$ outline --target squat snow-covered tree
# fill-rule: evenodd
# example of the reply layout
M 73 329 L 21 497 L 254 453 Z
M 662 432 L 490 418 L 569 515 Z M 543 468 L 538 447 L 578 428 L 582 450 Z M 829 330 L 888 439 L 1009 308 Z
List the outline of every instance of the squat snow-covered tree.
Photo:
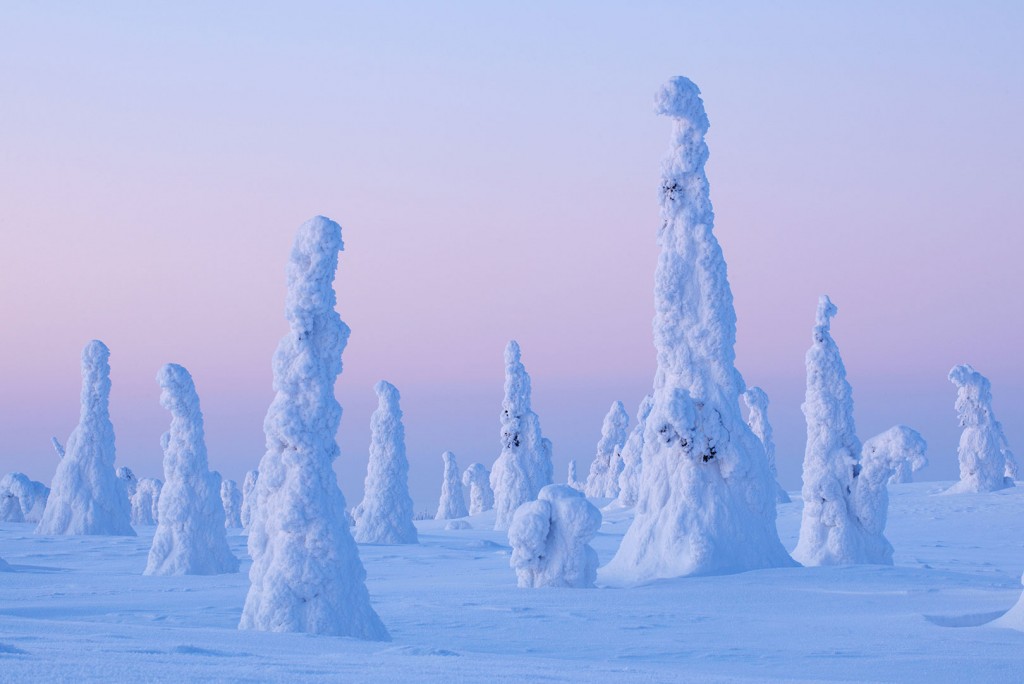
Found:
M 791 502 L 789 495 L 779 484 L 775 456 L 775 447 L 772 427 L 767 418 L 767 409 L 769 401 L 766 393 L 760 387 L 751 387 L 743 394 L 743 398 L 749 410 L 748 417 L 748 425 L 761 442 L 764 448 L 770 472 L 775 484 L 777 503 L 787 503 Z
M 612 561 L 601 571 L 611 582 L 630 583 L 677 576 L 718 574 L 793 564 L 778 538 L 775 523 L 775 490 L 762 445 L 743 420 L 738 403 L 746 386 L 735 366 L 736 319 L 722 251 L 712 231 L 713 215 L 705 169 L 708 152 L 705 137 L 709 124 L 697 86 L 682 76 L 668 82 L 656 97 L 656 110 L 673 119 L 671 148 L 662 168 L 660 254 L 655 277 L 655 305 L 654 336 L 657 358 L 653 405 L 646 423 L 641 476 L 635 517 Z
M 957 388 L 956 408 L 962 432 L 958 452 L 961 480 L 947 491 L 951 493 L 974 492 L 988 492 L 1014 486 L 1014 480 L 1017 474 L 1017 466 L 1002 429 L 1001 423 L 995 419 L 992 407 L 991 385 L 989 380 L 969 365 L 958 365 L 949 372 L 949 379 Z
M 922 436 L 916 431 L 904 425 L 897 425 L 865 441 L 861 453 L 861 459 L 865 464 L 869 459 L 880 458 L 894 463 L 894 472 L 888 481 L 889 484 L 908 483 L 912 481 L 912 474 L 927 465 L 926 451 L 927 445 Z
M 494 506 L 494 497 L 489 478 L 490 473 L 481 463 L 472 463 L 462 475 L 462 484 L 469 489 L 470 495 L 469 514 L 474 515 L 491 510 Z
M 138 482 L 136 491 L 131 500 L 131 520 L 133 525 L 156 525 L 159 517 L 159 499 L 163 484 L 162 480 L 154 478 L 143 478 Z
M 20 523 L 25 521 L 24 515 L 19 498 L 9 491 L 0 491 L 0 522 Z
M 629 418 L 622 401 L 615 401 L 603 421 L 601 437 L 597 445 L 596 457 L 591 465 L 584 491 L 587 497 L 602 498 L 610 498 L 617 497 L 619 492 L 619 478 L 624 466 L 622 451 L 627 439 Z
M 203 419 L 199 401 L 192 377 L 183 366 L 168 363 L 156 374 L 161 390 L 160 404 L 172 415 L 170 430 L 162 438 L 165 483 L 159 498 L 157 525 L 144 575 L 206 575 L 238 572 L 239 562 L 229 550 L 225 530 L 225 516 L 220 497 L 220 475 L 209 471 Z
M 637 414 L 637 423 L 630 433 L 622 450 L 623 469 L 619 476 L 619 493 L 613 505 L 624 508 L 635 506 L 638 500 L 640 480 L 642 471 L 642 456 L 644 448 L 644 437 L 647 421 L 653 406 L 653 395 L 647 394 L 641 402 Z
M 505 395 L 501 417 L 501 437 L 502 451 L 491 470 L 490 483 L 494 496 L 494 507 L 496 511 L 495 530 L 507 530 L 515 511 L 522 503 L 536 499 L 541 488 L 552 483 L 553 471 L 551 442 L 542 436 L 538 415 L 531 410 L 531 380 L 521 360 L 521 350 L 515 340 L 508 342 L 505 352 Z
M 225 516 L 225 527 L 237 529 L 242 527 L 241 516 L 241 510 L 243 499 L 242 493 L 238 486 L 237 482 L 233 480 L 227 479 L 222 481 L 221 485 L 220 494 Z
M 242 490 L 242 502 L 240 512 L 240 519 L 243 529 L 248 530 L 250 524 L 254 502 L 255 487 L 259 474 L 258 470 L 251 470 L 246 473 L 243 481 Z
M 11 472 L 0 479 L 0 494 L 7 492 L 17 498 L 20 506 L 22 519 L 26 522 L 39 522 L 43 514 L 50 491 L 43 483 L 32 480 L 22 473 L 18 472 Z
M 36 530 L 37 535 L 113 535 L 136 536 L 131 524 L 130 506 L 126 492 L 115 472 L 115 436 L 109 413 L 110 378 L 109 349 L 100 341 L 92 340 L 84 348 L 82 354 L 82 384 L 80 422 L 68 439 L 65 455 L 58 464 L 45 510 Z
M 371 606 L 365 583 L 365 572 L 345 517 L 345 501 L 331 466 L 339 451 L 335 438 L 342 411 L 334 395 L 334 385 L 342 369 L 342 354 L 350 331 L 335 310 L 336 296 L 332 285 L 343 245 L 340 225 L 319 215 L 300 226 L 289 261 L 286 315 L 291 330 L 280 341 L 273 363 L 275 397 L 264 421 L 267 450 L 260 463 L 247 545 L 253 560 L 250 575 L 251 582 L 239 628 L 281 632 L 302 632 L 387 640 L 389 634 Z
M 602 517 L 600 511 L 588 501 L 580 491 L 565 485 L 548 485 L 541 490 L 537 500 L 525 503 L 517 509 L 508 533 L 512 553 L 510 564 L 517 574 L 518 586 L 524 588 L 555 587 L 589 588 L 594 585 L 598 563 L 597 554 L 589 544 L 600 528 Z
M 441 520 L 461 518 L 468 515 L 459 475 L 458 467 L 455 456 L 452 452 L 448 451 L 441 455 L 445 466 L 438 510 L 435 516 L 436 520 Z

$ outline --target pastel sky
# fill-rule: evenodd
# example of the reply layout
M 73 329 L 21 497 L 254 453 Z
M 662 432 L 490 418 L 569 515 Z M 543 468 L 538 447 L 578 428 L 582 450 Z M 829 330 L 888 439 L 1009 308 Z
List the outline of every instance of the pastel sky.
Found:
M 0 473 L 15 469 L 49 483 L 56 463 L 48 438 L 65 439 L 78 420 L 79 350 L 92 337 L 110 345 L 118 460 L 143 476 L 161 476 L 160 434 L 169 426 L 154 375 L 163 362 L 181 362 L 195 377 L 206 419 L 211 466 L 238 480 L 263 454 L 262 420 L 271 398 L 270 357 L 283 332 L 284 268 L 296 226 L 317 213 L 342 223 L 346 245 L 338 276 L 339 312 L 353 330 L 336 393 L 343 406 L 339 482 L 351 503 L 361 498 L 375 382 L 384 377 L 402 391 L 415 508 L 433 511 L 441 483 L 441 451 L 452 449 L 463 466 L 497 458 L 504 344 L 519 339 L 543 429 L 554 443 L 556 478 L 572 457 L 587 471 L 608 405 L 621 398 L 632 415 L 653 379 L 652 300 L 659 163 L 668 145 L 669 123 L 652 114 L 652 93 L 673 74 L 687 75 L 701 86 L 711 122 L 709 180 L 738 315 L 738 364 L 747 382 L 769 392 L 783 485 L 798 489 L 804 442 L 804 361 L 818 295 L 827 292 L 840 309 L 832 328 L 847 365 L 862 440 L 901 421 L 922 431 L 930 446 L 925 479 L 955 479 L 958 430 L 947 371 L 967 361 L 992 379 L 996 410 L 1012 446 L 1024 454 L 1024 220 L 1024 2 L 780 3 L 178 2 L 4 2 L 0 19 Z

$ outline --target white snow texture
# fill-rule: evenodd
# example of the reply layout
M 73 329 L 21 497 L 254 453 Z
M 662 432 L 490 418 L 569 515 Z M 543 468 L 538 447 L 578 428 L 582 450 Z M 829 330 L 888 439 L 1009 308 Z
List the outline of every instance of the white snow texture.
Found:
M 889 484 L 908 483 L 912 481 L 912 474 L 927 465 L 926 451 L 928 446 L 922 436 L 916 431 L 904 425 L 897 425 L 865 441 L 861 453 L 861 459 L 864 464 L 875 458 L 881 458 L 893 462 L 894 472 L 888 481 Z
M 622 507 L 633 507 L 637 504 L 642 470 L 642 458 L 644 446 L 644 437 L 647 421 L 653 406 L 653 395 L 647 394 L 640 403 L 637 415 L 637 422 L 627 439 L 622 451 L 623 469 L 619 476 L 619 494 L 613 504 Z
M 225 526 L 228 528 L 237 529 L 242 527 L 241 516 L 241 509 L 243 501 L 243 496 L 236 481 L 229 479 L 224 479 L 221 484 L 220 495 L 225 517 Z
M 131 500 L 131 519 L 133 525 L 156 525 L 159 517 L 159 501 L 164 481 L 154 478 L 143 478 L 137 484 L 136 491 Z
M 775 457 L 776 450 L 773 437 L 773 429 L 767 418 L 768 396 L 760 387 L 751 387 L 743 394 L 743 398 L 749 410 L 748 417 L 748 425 L 761 442 L 764 448 L 770 472 L 775 483 L 777 503 L 789 503 L 791 500 L 788 494 L 778 483 L 777 467 Z
M 624 466 L 622 451 L 627 439 L 629 418 L 622 401 L 615 401 L 603 421 L 601 436 L 597 444 L 595 459 L 592 463 L 584 489 L 586 496 L 597 498 L 613 498 L 619 495 L 619 478 Z
M 444 469 L 442 487 L 438 510 L 435 516 L 436 520 L 444 520 L 461 518 L 468 515 L 457 463 L 455 456 L 452 452 L 448 451 L 442 454 Z
M 468 488 L 470 493 L 469 514 L 474 515 L 491 510 L 494 506 L 494 497 L 489 478 L 490 474 L 486 467 L 479 463 L 472 463 L 463 474 L 462 479 L 463 485 Z
M 20 515 L 12 509 L 9 515 L 13 517 L 19 517 L 21 521 L 38 523 L 42 516 L 51 490 L 42 483 L 32 480 L 22 473 L 18 472 L 11 472 L 0 479 L 0 496 L 7 494 L 17 499 Z M 16 520 L 5 518 L 4 514 L 0 511 L 0 521 L 16 522 Z
M 248 530 L 251 522 L 252 512 L 255 502 L 255 487 L 259 473 L 256 469 L 247 472 L 244 478 L 242 488 L 242 502 L 240 512 L 240 519 L 243 529 Z
M 130 501 L 131 497 L 134 496 L 138 482 L 137 478 L 131 469 L 126 466 L 122 466 L 116 469 L 116 475 L 125 490 L 127 497 Z
M 579 481 L 577 473 L 577 464 L 576 459 L 570 459 L 567 468 L 567 479 L 566 484 L 575 489 L 582 492 L 585 487 L 585 483 Z
M 947 491 L 951 493 L 972 492 L 988 492 L 1014 486 L 1017 468 L 1013 455 L 1009 448 L 1000 422 L 996 420 L 992 408 L 991 384 L 989 380 L 969 365 L 959 365 L 950 370 L 949 379 L 957 388 L 956 408 L 960 425 L 963 429 L 959 443 L 958 454 L 961 480 Z

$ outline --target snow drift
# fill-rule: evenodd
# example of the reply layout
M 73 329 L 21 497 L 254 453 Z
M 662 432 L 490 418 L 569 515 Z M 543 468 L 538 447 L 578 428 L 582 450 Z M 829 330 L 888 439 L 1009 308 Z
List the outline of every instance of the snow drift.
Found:
M 600 511 L 588 501 L 580 491 L 565 485 L 548 485 L 541 490 L 537 500 L 524 503 L 516 510 L 508 534 L 512 552 L 510 564 L 517 574 L 518 586 L 526 588 L 553 587 L 585 588 L 594 586 L 598 562 L 597 554 L 589 544 L 601 526 L 602 518 Z

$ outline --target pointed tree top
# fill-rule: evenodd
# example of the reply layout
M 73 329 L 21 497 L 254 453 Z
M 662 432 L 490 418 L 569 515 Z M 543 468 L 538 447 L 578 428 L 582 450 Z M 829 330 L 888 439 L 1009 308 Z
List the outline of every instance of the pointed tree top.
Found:
M 819 299 L 816 317 L 815 331 L 830 331 L 830 319 L 835 316 L 838 310 L 827 295 L 821 295 Z
M 505 361 L 506 365 L 511 365 L 519 363 L 521 358 L 521 352 L 519 344 L 516 340 L 510 340 L 507 345 L 505 351 Z

